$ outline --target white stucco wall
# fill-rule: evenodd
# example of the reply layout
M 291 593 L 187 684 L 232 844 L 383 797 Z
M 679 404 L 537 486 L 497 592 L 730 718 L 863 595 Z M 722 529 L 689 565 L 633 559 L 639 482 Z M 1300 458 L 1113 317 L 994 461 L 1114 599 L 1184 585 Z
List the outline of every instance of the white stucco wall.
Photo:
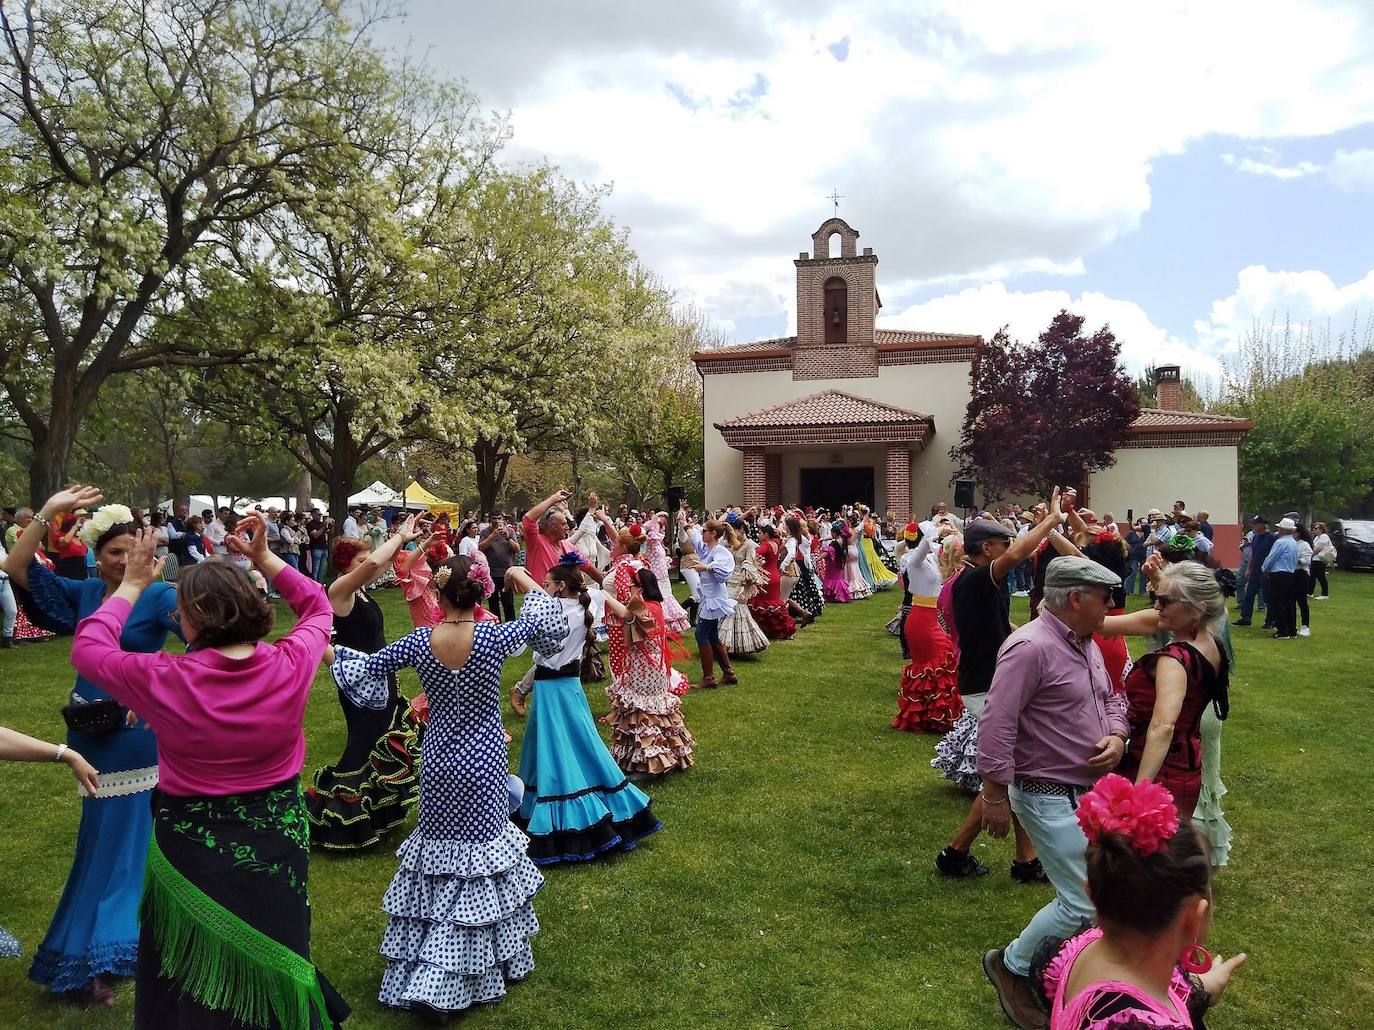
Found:
M 739 502 L 743 495 L 743 453 L 730 447 L 713 425 L 748 413 L 831 389 L 930 415 L 935 419 L 935 430 L 923 452 L 912 451 L 912 491 L 918 512 L 941 499 L 952 500 L 951 482 L 955 467 L 947 452 L 957 443 L 969 397 L 968 361 L 880 367 L 878 377 L 794 381 L 789 370 L 704 375 L 705 467 L 705 498 L 708 508 Z M 793 500 L 798 481 L 796 470 L 804 464 L 828 464 L 831 451 L 851 452 L 859 449 L 838 447 L 827 451 L 812 451 L 822 460 L 801 462 L 784 457 L 784 492 Z M 879 509 L 886 505 L 882 447 L 875 447 L 876 481 Z M 846 464 L 859 464 L 857 460 L 844 459 Z M 782 449 L 786 456 L 797 449 Z
M 1091 507 L 1098 513 L 1110 512 L 1122 520 L 1130 508 L 1138 518 L 1153 507 L 1169 512 L 1175 500 L 1184 500 L 1189 512 L 1208 511 L 1214 523 L 1227 524 L 1240 522 L 1238 487 L 1238 456 L 1236 447 L 1191 447 L 1187 448 L 1131 448 L 1118 451 L 1116 464 L 1111 468 L 1092 475 L 1090 481 Z

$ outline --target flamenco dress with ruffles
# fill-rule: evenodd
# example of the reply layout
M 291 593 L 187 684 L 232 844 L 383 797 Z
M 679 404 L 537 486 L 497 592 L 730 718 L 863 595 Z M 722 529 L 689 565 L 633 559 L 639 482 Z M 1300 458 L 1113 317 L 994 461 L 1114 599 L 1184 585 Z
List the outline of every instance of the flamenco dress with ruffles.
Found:
M 965 710 L 936 745 L 936 754 L 930 763 L 932 768 L 964 790 L 975 794 L 981 787 L 981 777 L 977 771 L 977 753 L 978 725 L 982 704 L 986 697 L 985 693 L 966 698 L 961 695 Z M 954 618 L 952 597 L 954 586 L 965 570 L 960 569 L 944 582 L 937 597 L 936 609 L 938 622 L 949 638 L 957 669 L 960 647 L 957 623 Z
M 871 583 L 864 571 L 861 547 L 856 537 L 852 535 L 845 538 L 846 544 L 846 558 L 844 568 L 844 579 L 849 591 L 851 599 L 856 601 L 868 598 L 872 595 Z
M 823 544 L 823 553 L 825 557 L 822 584 L 825 601 L 833 603 L 847 603 L 853 600 L 846 575 L 847 564 L 844 540 L 832 540 Z
M 576 598 L 558 598 L 557 602 L 570 630 L 558 649 L 536 653 L 533 686 L 518 773 L 526 789 L 515 820 L 530 836 L 530 858 L 539 865 L 592 860 L 613 850 L 632 850 L 640 840 L 661 828 L 648 796 L 627 779 L 600 736 L 578 673 L 586 639 L 585 610 Z M 613 671 L 628 655 L 615 646 L 617 634 L 612 634 L 611 664 Z M 589 593 L 594 605 L 598 595 Z
M 606 720 L 612 731 L 610 753 L 624 773 L 658 776 L 691 767 L 694 742 L 682 719 L 680 698 L 669 687 L 673 656 L 687 657 L 678 637 L 667 628 L 660 603 L 646 600 L 635 619 L 625 623 L 611 615 L 606 619 L 612 640 L 620 636 L 625 643 L 620 663 L 612 662 L 612 683 L 604 689 L 612 704 Z
M 1085 949 L 1102 938 L 1102 929 L 1093 927 L 1064 942 L 1056 950 L 1054 941 L 1046 941 L 1043 950 L 1050 957 L 1033 961 L 1030 974 L 1050 1009 L 1049 1030 L 1190 1030 L 1201 1025 L 1200 1014 L 1206 1007 L 1206 999 L 1196 993 L 1184 971 L 1175 966 L 1168 989 L 1168 1004 L 1136 985 L 1120 981 L 1103 980 L 1090 983 L 1070 997 L 1068 985 L 1074 965 Z
M 725 583 L 728 597 L 736 602 L 733 612 L 721 619 L 718 628 L 720 640 L 730 654 L 735 656 L 762 653 L 769 645 L 769 637 L 758 627 L 747 602 L 764 583 L 764 577 L 754 558 L 755 545 L 746 537 L 739 547 L 732 551 L 736 566 Z
M 360 704 L 384 706 L 390 693 L 387 677 L 402 667 L 414 667 L 429 699 L 429 724 L 423 740 L 418 825 L 396 852 L 401 862 L 381 903 L 390 918 L 380 949 L 387 961 L 378 998 L 386 1006 L 452 1012 L 504 997 L 507 983 L 524 978 L 535 968 L 529 939 L 540 929 L 531 901 L 544 882 L 528 855 L 529 838 L 509 821 L 508 755 L 500 713 L 501 672 L 504 661 L 531 644 L 537 653 L 556 652 L 569 633 L 563 606 L 537 589 L 526 596 L 517 619 L 507 623 L 484 621 L 474 624 L 472 650 L 462 666 L 450 670 L 431 652 L 429 628 L 419 629 L 369 657 L 340 647 L 332 671 L 337 684 Z
M 673 594 L 669 576 L 669 562 L 664 543 L 664 532 L 654 519 L 645 525 L 646 538 L 645 555 L 647 567 L 654 573 L 662 599 L 662 612 L 667 630 L 680 635 L 685 635 L 690 627 L 689 615 Z
M 865 578 L 869 581 L 872 591 L 877 592 L 893 589 L 898 583 L 898 575 L 888 568 L 877 552 L 873 538 L 874 529 L 870 523 L 866 523 L 860 527 L 859 538 L 861 557 Z
M 422 723 L 408 701 L 399 693 L 394 673 L 388 675 L 388 698 L 383 708 L 360 707 L 342 689 L 338 695 L 348 733 L 343 753 L 335 763 L 319 768 L 305 794 L 312 845 L 335 850 L 355 850 L 370 847 L 401 823 L 418 800 L 419 782 L 416 769 L 421 751 Z M 381 607 L 365 593 L 359 591 L 347 616 L 334 615 L 335 644 L 363 653 L 376 653 L 387 645 Z
M 777 543 L 766 540 L 758 545 L 756 552 L 756 561 L 765 580 L 759 590 L 748 602 L 749 609 L 759 627 L 770 640 L 786 640 L 795 635 L 797 627 L 781 597 L 780 552 Z
M 100 787 L 93 798 L 83 795 L 73 863 L 54 917 L 29 969 L 29 978 L 59 994 L 85 987 L 96 975 L 133 976 L 136 968 L 139 936 L 138 911 L 153 820 L 149 794 L 159 783 L 155 734 L 142 719 L 130 727 L 122 717 L 115 728 L 101 734 L 69 730 L 65 741 L 100 772 Z M 103 604 L 106 586 L 102 579 L 63 579 L 36 559 L 28 570 L 28 596 L 35 622 L 50 630 L 72 632 L 79 621 L 94 613 Z M 126 651 L 160 652 L 170 632 L 180 637 L 175 586 L 155 581 L 141 594 L 121 632 L 120 644 Z M 74 704 L 112 699 L 109 693 L 80 675 L 69 699 Z
M 822 584 L 815 571 L 813 559 L 808 537 L 803 536 L 800 541 L 790 537 L 785 543 L 785 553 L 784 564 L 788 558 L 793 562 L 796 572 L 796 582 L 788 597 L 815 619 L 823 613 L 824 601 Z
M 922 527 L 922 537 L 915 547 L 905 554 L 905 577 L 911 589 L 911 607 L 904 625 L 904 635 L 910 657 L 903 671 L 899 685 L 897 714 L 892 724 L 893 728 L 922 733 L 947 733 L 963 713 L 964 705 L 958 690 L 958 672 L 956 652 L 948 634 L 941 626 L 937 610 L 937 597 L 943 585 L 933 550 L 935 546 L 935 526 L 928 522 Z

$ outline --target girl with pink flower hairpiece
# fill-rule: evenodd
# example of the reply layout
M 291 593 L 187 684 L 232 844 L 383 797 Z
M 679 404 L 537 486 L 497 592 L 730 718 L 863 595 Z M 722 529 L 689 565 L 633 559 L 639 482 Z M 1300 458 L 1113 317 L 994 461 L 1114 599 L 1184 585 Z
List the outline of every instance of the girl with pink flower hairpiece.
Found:
M 1048 961 L 1031 970 L 1050 1008 L 1050 1030 L 1124 1030 L 1129 1027 L 1186 1030 L 1202 1026 L 1202 1012 L 1219 1001 L 1234 971 L 1247 961 L 1244 953 L 1216 961 L 1202 945 L 1211 926 L 1210 867 L 1203 838 L 1190 823 L 1180 824 L 1171 792 L 1150 780 L 1134 783 L 1118 774 L 1108 774 L 1080 798 L 1077 816 L 1087 840 L 1087 887 L 1100 924 L 1044 954 Z

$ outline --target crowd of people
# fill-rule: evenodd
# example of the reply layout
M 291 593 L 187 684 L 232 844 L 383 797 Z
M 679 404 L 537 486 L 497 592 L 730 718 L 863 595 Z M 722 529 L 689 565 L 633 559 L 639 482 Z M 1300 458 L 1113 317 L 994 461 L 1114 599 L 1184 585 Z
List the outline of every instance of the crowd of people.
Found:
M 1282 639 L 1297 635 L 1296 612 L 1335 555 L 1320 523 L 1310 536 L 1290 512 L 1271 531 L 1262 516 L 1242 542 L 1238 577 L 1216 560 L 1207 512 L 1152 511 L 1132 525 L 1078 506 L 1072 489 L 1037 504 L 958 517 L 943 503 L 901 525 L 862 506 L 636 510 L 558 491 L 516 518 L 494 513 L 455 518 L 353 509 L 342 522 L 270 509 L 147 516 L 77 486 L 11 518 L 3 567 L 7 639 L 75 633 L 67 742 L 57 746 L 0 729 L 0 758 L 64 761 L 85 791 L 73 868 L 29 976 L 56 993 L 112 1005 L 118 979 L 134 976 L 137 1026 L 338 1026 L 349 1009 L 309 957 L 308 846 L 348 853 L 378 845 L 419 810 L 381 904 L 387 915 L 381 1002 L 440 1016 L 494 1000 L 533 969 L 534 900 L 549 867 L 629 851 L 664 825 L 647 790 L 695 764 L 681 699 L 688 692 L 741 683 L 734 657 L 761 654 L 822 618 L 827 607 L 891 595 L 902 658 L 892 728 L 940 736 L 931 767 L 972 796 L 969 811 L 934 865 L 956 879 L 990 872 L 970 849 L 979 834 L 1015 838 L 1010 878 L 1055 891 L 1017 939 L 983 957 L 1004 1013 L 1019 1027 L 1192 1026 L 1245 956 L 1214 964 L 1202 946 L 1210 919 L 1210 870 L 1226 864 L 1232 836 L 1221 809 L 1220 742 L 1234 660 L 1225 596 L 1238 590 L 1241 626 L 1259 601 Z M 303 781 L 305 696 L 322 664 L 335 681 L 346 740 L 341 756 Z M 534 662 L 509 693 L 510 711 L 527 722 L 513 775 L 500 703 L 504 662 L 530 647 Z M 377 587 L 400 589 L 413 627 L 390 643 Z M 605 680 L 607 743 L 583 686 Z M 297 617 L 289 633 L 268 645 L 279 598 Z M 1011 597 L 1028 596 L 1031 622 L 1012 626 Z M 405 698 L 395 673 L 413 667 L 422 692 Z M 1147 653 L 1132 664 L 1123 638 L 1146 637 Z M 700 673 L 693 684 L 681 670 L 691 639 Z M 1151 605 L 1128 614 L 1128 596 L 1144 585 Z M 682 605 L 671 590 L 674 567 L 686 588 Z M 185 642 L 185 654 L 164 651 L 169 635 Z

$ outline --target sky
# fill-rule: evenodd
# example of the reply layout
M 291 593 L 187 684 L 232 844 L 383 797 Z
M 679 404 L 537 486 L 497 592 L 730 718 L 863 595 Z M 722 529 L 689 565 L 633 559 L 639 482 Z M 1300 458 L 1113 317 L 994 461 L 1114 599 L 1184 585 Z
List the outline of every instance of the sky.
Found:
M 730 340 L 789 335 L 795 328 L 794 260 L 841 194 L 838 212 L 879 256 L 880 327 L 993 335 L 1003 324 L 1021 340 L 1036 337 L 1061 307 L 1113 328 L 1129 369 L 1180 362 L 1189 376 L 1216 381 L 1252 327 L 1293 321 L 1359 339 L 1374 315 L 1374 5 L 1357 1 L 1142 3 L 763 0 L 504 0 L 409 0 L 402 16 L 376 28 L 378 41 L 470 86 L 491 111 L 507 113 L 513 133 L 508 162 L 552 161 L 572 178 L 613 188 L 606 205 L 638 253 L 684 304 L 696 304 Z

